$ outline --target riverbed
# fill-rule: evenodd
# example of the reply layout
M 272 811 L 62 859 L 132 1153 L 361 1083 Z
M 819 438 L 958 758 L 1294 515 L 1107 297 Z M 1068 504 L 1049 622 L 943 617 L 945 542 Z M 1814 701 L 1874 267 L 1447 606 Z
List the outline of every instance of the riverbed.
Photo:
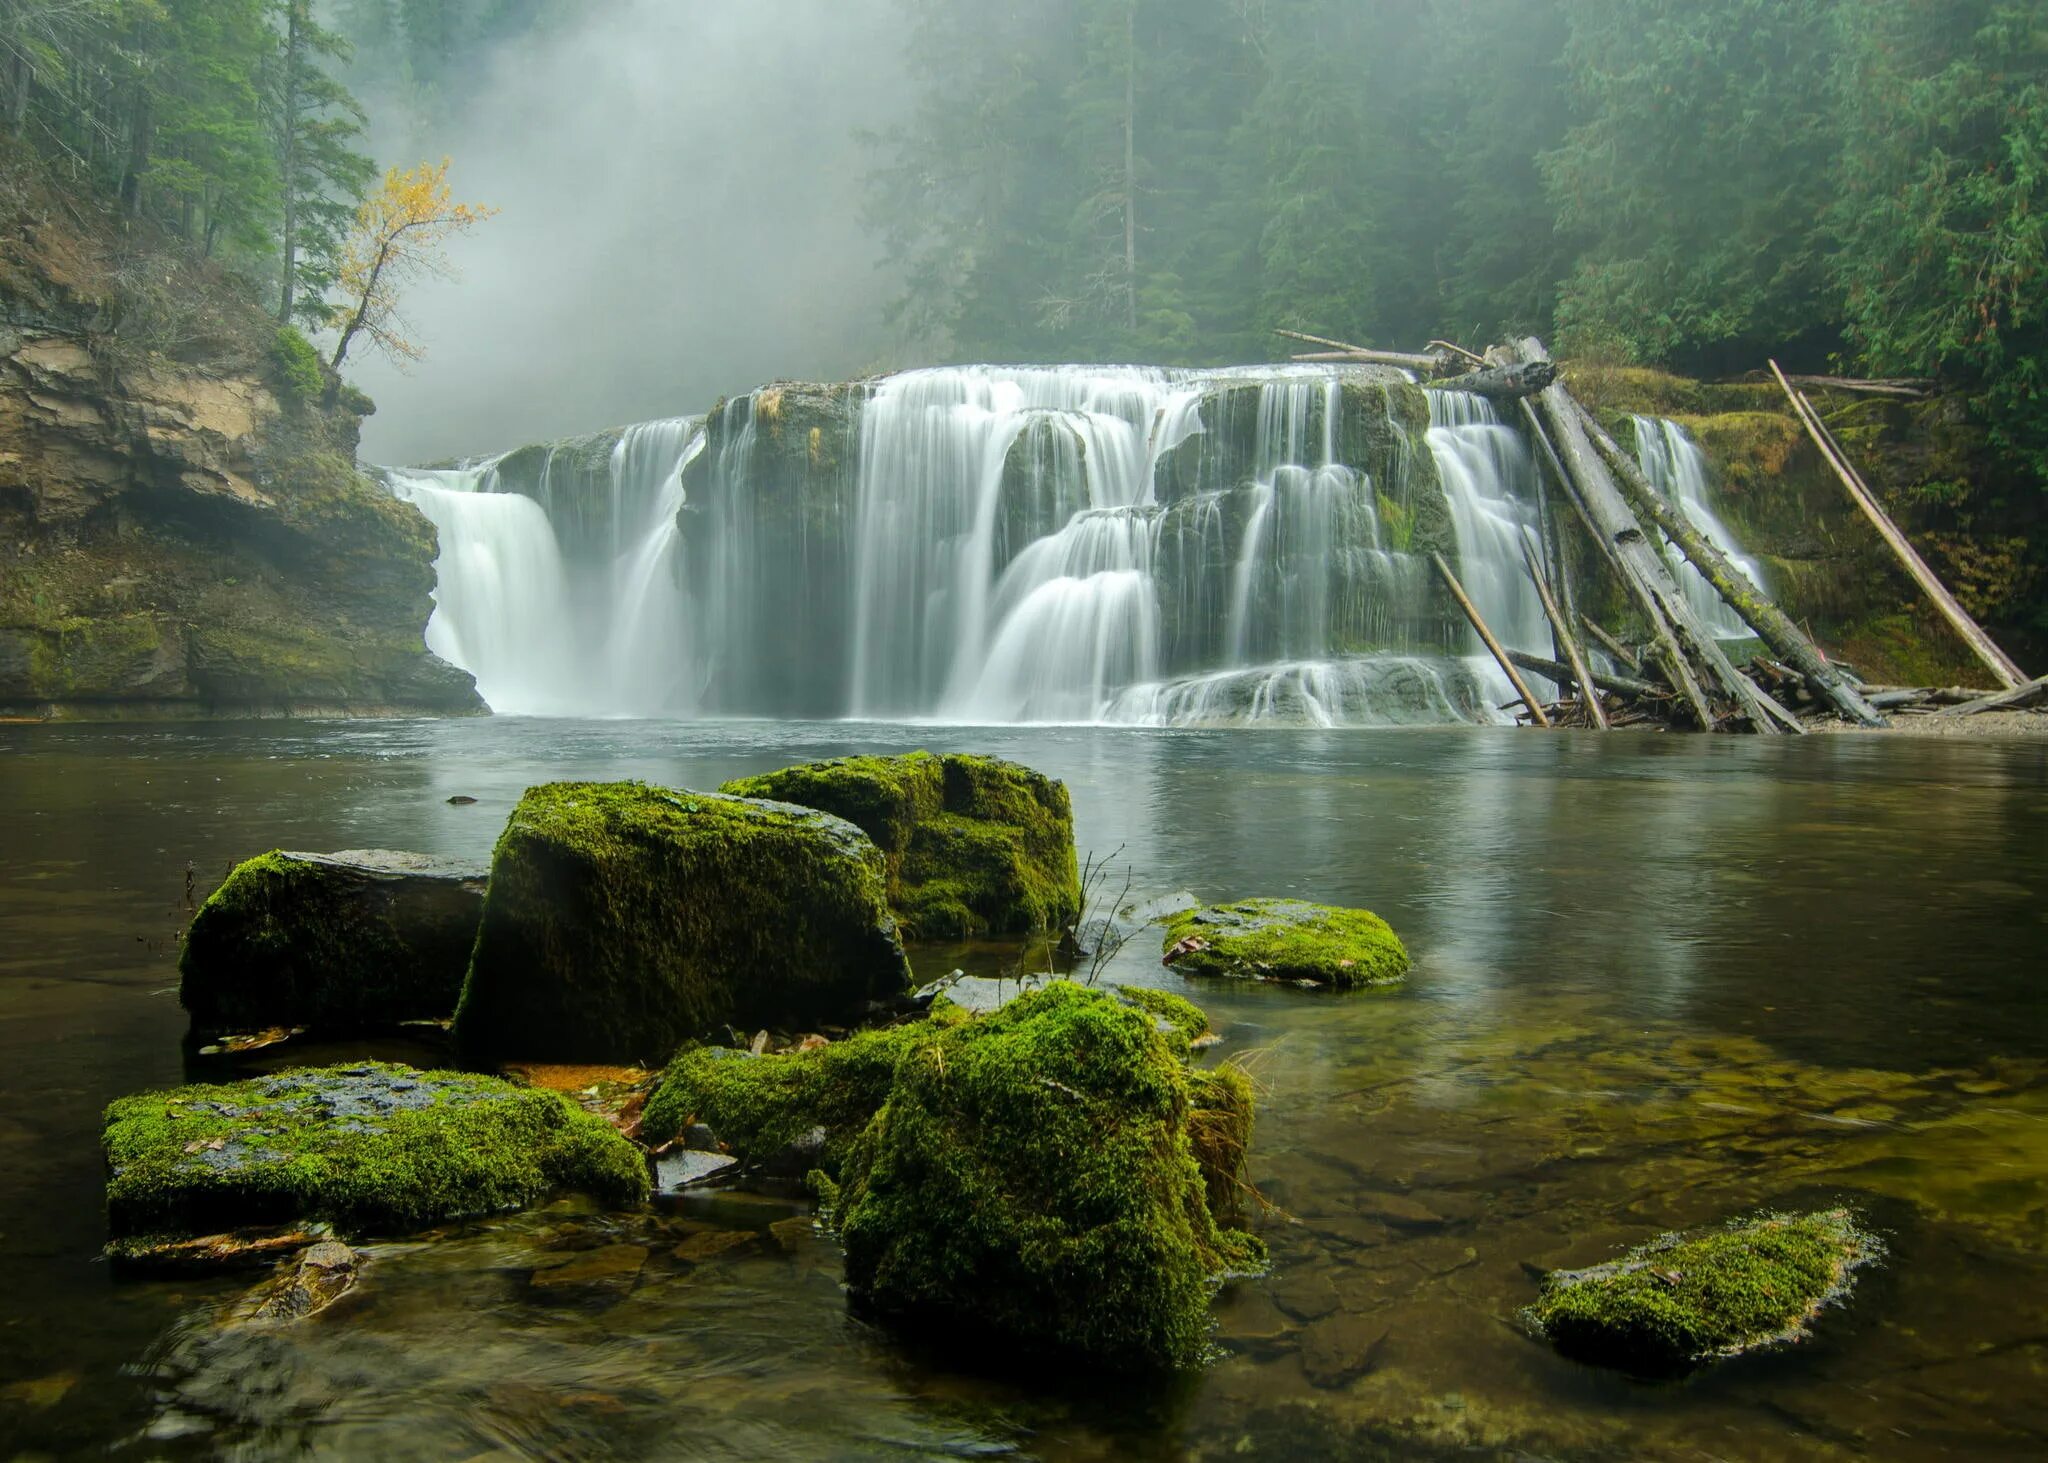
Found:
M 757 1458 L 1017 1456 L 1057 1459 L 1488 1455 L 1772 1459 L 2042 1455 L 2048 1444 L 2048 1037 L 2048 748 L 2037 742 L 1544 736 L 1500 729 L 1232 731 L 494 720 L 0 728 L 0 1457 Z M 725 1196 L 607 1216 L 580 1202 L 373 1246 L 359 1291 L 295 1329 L 221 1330 L 215 1313 L 246 1281 L 115 1281 L 103 1264 L 98 1112 L 114 1096 L 185 1079 L 175 948 L 190 911 L 235 860 L 268 848 L 391 847 L 482 858 L 523 787 L 552 778 L 635 777 L 692 788 L 818 756 L 922 747 L 1011 756 L 1069 782 L 1081 844 L 1138 897 L 1288 895 L 1375 908 L 1405 936 L 1415 967 L 1404 988 L 1342 995 L 1179 979 L 1140 936 L 1097 978 L 1160 985 L 1194 997 L 1263 1089 L 1252 1159 L 1274 1271 L 1221 1294 L 1214 1362 L 1178 1383 L 1138 1386 L 907 1345 L 847 1314 L 834 1251 L 794 1201 Z M 1854 1203 L 1890 1253 L 1810 1343 L 1665 1385 L 1633 1382 L 1559 1359 L 1518 1324 L 1542 1269 L 1591 1263 L 1657 1234 L 1760 1208 Z M 534 1285 L 565 1252 L 643 1247 L 646 1264 L 590 1287 Z M 915 947 L 919 977 L 1033 967 L 1021 948 Z

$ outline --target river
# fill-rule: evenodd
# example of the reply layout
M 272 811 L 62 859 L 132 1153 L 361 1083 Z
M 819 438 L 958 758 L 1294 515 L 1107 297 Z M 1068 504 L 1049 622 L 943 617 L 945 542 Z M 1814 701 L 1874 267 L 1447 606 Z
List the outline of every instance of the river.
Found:
M 0 728 L 0 1457 L 737 1458 L 1024 1456 L 1055 1459 L 1486 1455 L 1769 1459 L 2042 1455 L 2048 1442 L 2048 1006 L 2039 989 L 2048 929 L 2048 763 L 2040 743 L 1550 735 L 1495 730 L 1247 731 L 495 720 Z M 1292 895 L 1377 909 L 1404 935 L 1416 962 L 1405 988 L 1340 995 L 1180 980 L 1141 937 L 1102 976 L 1191 994 L 1264 1089 L 1252 1158 L 1275 1268 L 1219 1297 L 1216 1361 L 1178 1384 L 1140 1388 L 904 1345 L 848 1315 L 831 1244 L 785 1223 L 801 1205 L 731 1195 L 606 1216 L 577 1201 L 369 1249 L 365 1283 L 335 1310 L 291 1330 L 221 1331 L 212 1317 L 243 1281 L 115 1281 L 103 1264 L 98 1113 L 112 1097 L 184 1078 L 175 942 L 190 910 L 234 860 L 268 848 L 393 847 L 483 857 L 523 787 L 550 778 L 636 777 L 690 787 L 839 752 L 925 747 L 1011 756 L 1069 782 L 1082 850 L 1116 857 L 1141 894 Z M 1808 1345 L 1657 1386 L 1564 1362 L 1517 1327 L 1538 1269 L 1589 1263 L 1660 1232 L 1758 1208 L 1850 1200 L 1884 1237 L 1890 1256 Z M 637 1278 L 569 1293 L 529 1283 L 555 1252 L 623 1241 L 652 1250 Z M 914 948 L 919 976 L 1005 969 L 1013 950 Z M 696 1266 L 669 1258 L 680 1235 L 752 1229 L 760 1238 Z

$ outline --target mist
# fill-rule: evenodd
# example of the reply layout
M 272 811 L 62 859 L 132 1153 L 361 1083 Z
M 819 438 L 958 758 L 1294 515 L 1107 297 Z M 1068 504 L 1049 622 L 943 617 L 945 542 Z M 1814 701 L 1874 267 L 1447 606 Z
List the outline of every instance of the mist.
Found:
M 449 246 L 453 277 L 415 284 L 401 307 L 424 359 L 404 368 L 366 353 L 348 372 L 379 404 L 362 438 L 365 460 L 400 463 L 480 453 L 612 425 L 705 410 L 720 396 L 777 377 L 843 378 L 878 364 L 890 280 L 878 268 L 882 248 L 860 222 L 866 154 L 855 131 L 889 126 L 906 100 L 892 0 L 852 0 L 767 6 L 623 0 L 489 52 L 473 103 L 448 121 L 413 124 L 372 100 L 379 165 L 403 166 L 448 155 L 455 196 L 499 208 L 497 217 Z

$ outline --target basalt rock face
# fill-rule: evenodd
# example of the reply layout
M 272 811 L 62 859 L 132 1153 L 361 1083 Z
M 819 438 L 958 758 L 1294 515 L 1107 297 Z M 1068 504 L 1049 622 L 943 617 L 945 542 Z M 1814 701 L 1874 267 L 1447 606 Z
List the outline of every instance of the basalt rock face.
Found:
M 471 679 L 424 649 L 436 547 L 432 525 L 355 470 L 353 455 L 362 397 L 322 389 L 317 362 L 303 358 L 296 382 L 288 372 L 294 346 L 227 280 L 168 246 L 138 265 L 137 244 L 80 206 L 60 207 L 21 169 L 0 163 L 0 189 L 20 222 L 0 237 L 0 714 L 90 716 L 478 710 Z

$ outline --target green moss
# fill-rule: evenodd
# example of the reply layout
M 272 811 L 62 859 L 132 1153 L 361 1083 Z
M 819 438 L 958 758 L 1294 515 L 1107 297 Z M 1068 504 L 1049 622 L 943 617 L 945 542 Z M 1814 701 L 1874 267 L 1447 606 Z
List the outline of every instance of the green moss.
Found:
M 175 659 L 179 649 L 176 639 L 154 615 L 138 612 L 109 618 L 67 617 L 26 636 L 29 695 L 53 700 L 109 698 L 149 681 L 166 658 Z
M 303 404 L 311 404 L 320 398 L 326 386 L 319 354 L 303 334 L 293 326 L 283 325 L 276 332 L 272 355 L 287 396 Z
M 1022 932 L 1063 927 L 1079 917 L 1081 894 L 1073 840 L 1071 806 L 1064 785 L 1024 767 L 994 758 L 920 751 L 897 757 L 860 756 L 807 764 L 724 784 L 725 793 L 815 807 L 851 821 L 874 840 L 885 860 L 890 898 L 910 933 L 925 937 Z
M 856 826 L 807 809 L 631 783 L 554 783 L 527 790 L 496 846 L 483 918 L 457 1018 L 457 1036 L 479 1056 L 567 1061 L 666 1061 L 687 1040 L 728 1024 L 798 1029 L 856 1018 L 870 1001 L 905 990 L 910 975 L 886 900 L 883 856 Z
M 1209 1209 L 1219 1224 L 1242 1225 L 1249 1207 L 1246 1201 L 1253 1192 L 1245 1174 L 1254 1121 L 1255 1097 L 1250 1077 L 1233 1062 L 1215 1068 L 1190 1072 L 1190 1110 L 1188 1131 L 1192 1152 L 1202 1172 Z
M 1793 1216 L 1767 1215 L 1698 1236 L 1666 1235 L 1607 1265 L 1549 1276 L 1538 1300 L 1525 1314 L 1566 1355 L 1644 1375 L 1666 1375 L 1804 1334 L 1823 1307 L 1846 1292 L 1855 1270 L 1882 1252 L 1876 1240 L 1860 1231 L 1847 1209 Z
M 1169 964 L 1182 973 L 1306 981 L 1338 988 L 1387 984 L 1400 980 L 1409 968 L 1409 957 L 1399 938 L 1383 920 L 1368 911 L 1321 906 L 1294 900 L 1254 899 L 1189 911 L 1171 917 L 1166 924 L 1165 947 Z
M 1207 1303 L 1220 1274 L 1263 1264 L 1264 1248 L 1251 1236 L 1217 1226 L 1189 1135 L 1192 1081 L 1175 1039 L 1112 994 L 1056 982 L 1025 994 L 1001 1009 L 911 1045 L 899 1058 L 887 1103 L 851 1149 L 837 1206 L 849 1286 L 876 1312 L 905 1323 L 1001 1336 L 1019 1350 L 1063 1353 L 1123 1371 L 1189 1366 L 1201 1360 L 1208 1330 Z
M 1208 1017 L 1200 1008 L 1181 996 L 1157 988 L 1123 985 L 1116 988 L 1118 995 L 1125 1001 L 1152 1016 L 1182 1041 L 1191 1043 L 1209 1031 Z
M 180 953 L 180 1000 L 200 1030 L 250 1032 L 273 1026 L 308 1026 L 330 1034 L 371 1029 L 404 1021 L 447 1019 L 454 1011 L 480 915 L 483 869 L 472 871 L 405 856 L 367 855 L 351 861 L 273 851 L 237 865 L 198 911 Z
M 453 1218 L 519 1208 L 562 1188 L 579 1189 L 613 1203 L 636 1203 L 648 1192 L 644 1160 L 612 1127 L 553 1094 L 488 1077 L 372 1063 L 289 1072 L 230 1084 L 193 1086 L 123 1098 L 106 1109 L 104 1136 L 109 1223 L 114 1234 L 205 1232 L 316 1216 L 358 1231 L 401 1232 Z
M 642 1136 L 651 1144 L 667 1143 L 692 1121 L 707 1123 L 735 1156 L 749 1162 L 772 1158 L 821 1127 L 827 1135 L 821 1165 L 829 1175 L 837 1175 L 847 1149 L 887 1100 L 896 1065 L 906 1051 L 966 1018 L 964 1011 L 948 1002 L 945 1010 L 925 1020 L 864 1032 L 813 1050 L 757 1056 L 724 1048 L 704 1047 L 687 1050 L 668 1067 L 644 1110 Z

